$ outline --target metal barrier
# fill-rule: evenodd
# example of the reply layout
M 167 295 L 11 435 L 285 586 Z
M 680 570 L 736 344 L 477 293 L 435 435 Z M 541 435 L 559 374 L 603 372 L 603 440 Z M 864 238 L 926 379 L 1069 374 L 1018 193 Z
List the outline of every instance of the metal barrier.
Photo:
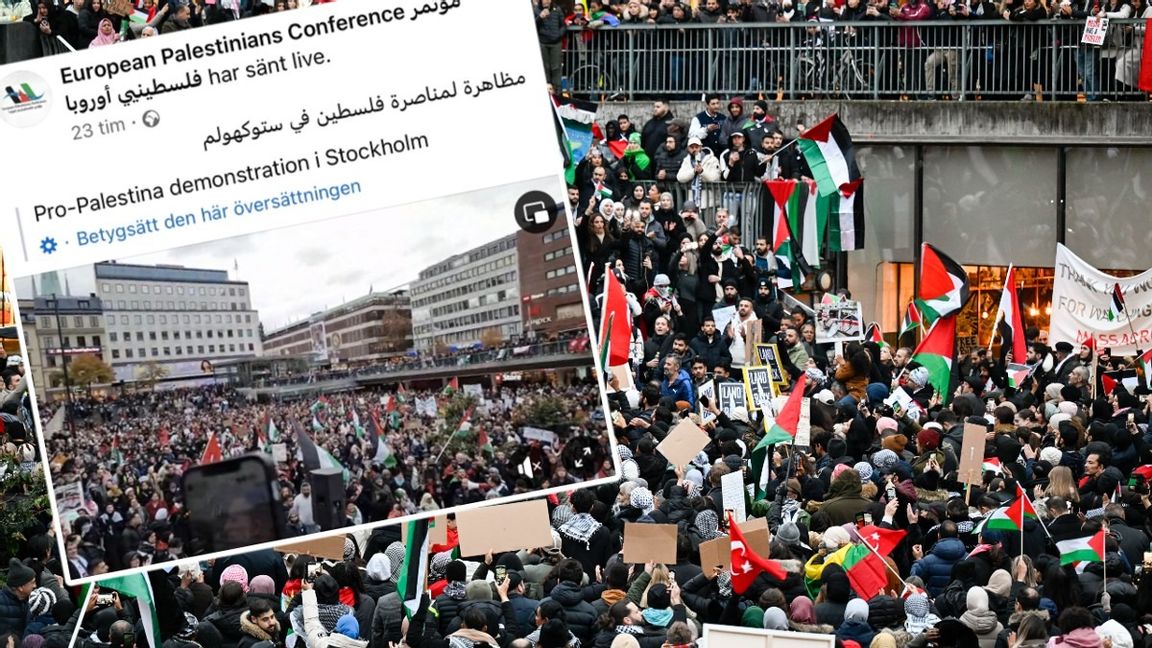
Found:
M 674 205 L 683 205 L 685 201 L 690 199 L 697 203 L 704 222 L 710 227 L 714 227 L 716 210 L 722 208 L 727 209 L 730 215 L 735 217 L 745 247 L 751 248 L 756 236 L 761 236 L 761 211 L 766 192 L 762 183 L 756 182 L 739 183 L 701 182 L 698 193 L 691 185 L 674 182 L 636 181 L 643 186 L 659 185 L 661 189 L 674 195 Z
M 577 96 L 629 100 L 669 95 L 696 99 L 703 93 L 785 99 L 1018 99 L 1075 100 L 1079 94 L 1090 100 L 1145 101 L 1148 97 L 1134 86 L 1139 67 L 1143 20 L 1111 20 L 1103 47 L 1080 45 L 1084 21 L 1056 20 L 1035 22 L 930 20 L 913 22 L 863 22 L 696 24 L 604 27 L 592 30 L 573 27 L 568 35 L 564 70 L 569 90 Z

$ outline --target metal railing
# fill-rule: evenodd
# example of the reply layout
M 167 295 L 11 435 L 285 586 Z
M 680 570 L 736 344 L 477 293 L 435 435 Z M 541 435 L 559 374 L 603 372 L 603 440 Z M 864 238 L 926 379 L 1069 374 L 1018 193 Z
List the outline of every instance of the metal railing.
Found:
M 766 99 L 916 99 L 1075 100 L 1081 95 L 1090 100 L 1145 101 L 1148 97 L 1135 87 L 1140 61 L 1143 20 L 1111 20 L 1103 46 L 1080 45 L 1084 20 L 1055 20 L 1035 22 L 974 21 L 953 21 L 696 24 L 604 27 L 597 29 L 570 28 L 564 62 L 566 85 L 575 96 L 629 100 L 666 96 L 698 99 L 702 93 L 716 92 L 728 96 L 761 96 Z

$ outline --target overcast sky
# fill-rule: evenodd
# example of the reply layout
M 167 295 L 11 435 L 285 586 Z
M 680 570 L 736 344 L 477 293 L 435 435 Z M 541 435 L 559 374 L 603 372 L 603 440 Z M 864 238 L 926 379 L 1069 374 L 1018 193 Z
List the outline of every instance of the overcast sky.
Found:
M 384 210 L 200 244 L 116 261 L 140 264 L 169 264 L 229 271 L 230 278 L 249 282 L 253 304 L 266 330 L 271 331 L 316 312 L 367 294 L 370 287 L 379 292 L 409 283 L 423 269 L 443 259 L 516 231 L 513 208 L 520 195 L 529 190 L 556 186 L 553 178 L 546 181 L 531 181 Z M 91 265 L 58 272 L 62 287 L 67 276 L 69 291 L 75 296 L 96 292 Z M 32 291 L 30 278 L 16 279 L 17 296 L 28 297 Z M 562 200 L 564 195 L 552 190 L 554 200 Z

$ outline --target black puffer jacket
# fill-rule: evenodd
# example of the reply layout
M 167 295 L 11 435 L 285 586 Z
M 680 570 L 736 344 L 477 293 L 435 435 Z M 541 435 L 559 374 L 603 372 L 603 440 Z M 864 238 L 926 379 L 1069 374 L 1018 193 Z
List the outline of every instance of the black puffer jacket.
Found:
M 902 600 L 886 595 L 878 595 L 868 601 L 869 613 L 868 621 L 870 626 L 876 629 L 891 628 L 902 628 L 906 617 Z
M 236 646 L 245 635 L 241 628 L 241 617 L 247 610 L 247 603 L 235 607 L 218 609 L 207 616 L 205 620 L 215 626 L 222 636 L 225 646 Z
M 591 643 L 594 637 L 597 618 L 596 612 L 590 603 L 584 600 L 582 588 L 577 584 L 570 581 L 564 581 L 555 586 L 548 597 L 563 606 L 566 614 L 565 618 L 570 631 L 580 640 L 582 645 L 587 645 Z
M 461 605 L 465 600 L 463 597 L 458 599 L 452 597 L 447 594 L 442 594 L 433 601 L 426 620 L 429 625 L 435 623 L 436 630 L 440 636 L 447 636 L 449 632 L 448 628 L 450 623 L 459 616 L 461 609 Z
M 26 603 L 18 599 L 13 591 L 5 586 L 0 591 L 0 632 L 15 632 L 21 636 L 25 628 L 27 615 L 27 607 Z
M 475 601 L 465 601 L 460 604 L 458 616 L 449 625 L 449 634 L 460 630 L 465 612 L 473 608 L 477 608 L 484 612 L 485 616 L 488 620 L 487 633 L 498 639 L 500 635 L 505 633 L 496 629 L 503 629 L 507 626 L 502 617 L 502 609 L 499 602 L 492 600 L 477 600 Z

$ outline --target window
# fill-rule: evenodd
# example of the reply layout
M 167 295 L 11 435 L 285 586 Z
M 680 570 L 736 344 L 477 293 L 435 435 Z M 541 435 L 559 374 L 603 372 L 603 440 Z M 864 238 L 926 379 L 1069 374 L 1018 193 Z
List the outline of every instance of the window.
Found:
M 130 305 L 132 310 L 139 310 L 139 301 L 135 300 L 131 300 Z
M 209 345 L 208 348 L 208 352 L 211 353 L 215 353 L 215 345 Z
M 250 343 L 248 345 L 248 350 L 250 351 L 254 351 L 254 344 Z
M 161 334 L 161 339 L 165 341 L 169 340 L 169 333 L 166 331 L 162 331 Z
M 140 348 L 139 347 L 138 352 L 140 358 L 145 358 L 147 357 L 146 350 L 145 348 Z
M 143 341 L 144 337 L 144 335 L 142 331 L 137 331 L 136 334 L 136 341 Z
M 125 352 L 125 357 L 130 359 L 134 357 L 134 353 L 132 349 L 126 349 Z M 114 355 L 116 353 L 115 349 L 114 351 Z
M 143 323 L 143 319 L 141 315 L 135 315 L 133 319 L 135 325 L 142 325 Z
M 180 286 L 176 288 L 176 294 L 180 296 L 184 296 L 184 287 Z
M 122 294 L 124 291 L 124 287 L 122 284 L 119 284 L 115 285 L 115 292 L 118 293 Z
M 99 322 L 99 318 L 96 316 L 89 316 L 89 328 L 97 328 L 100 326 Z
M 189 346 L 186 346 L 186 351 L 188 355 L 192 355 L 193 353 L 193 348 L 190 344 Z
M 147 322 L 150 326 L 155 324 L 155 316 L 153 315 L 148 315 L 147 318 Z
M 170 286 L 166 286 L 165 293 L 169 295 L 173 295 L 173 288 Z
M 129 290 L 127 291 L 131 294 L 136 294 L 137 292 L 137 287 L 134 285 L 129 285 Z
M 163 354 L 166 356 L 170 356 L 171 352 L 170 347 L 163 347 Z
M 144 294 L 150 294 L 150 287 L 146 285 L 145 286 L 141 286 L 141 293 Z
M 235 344 L 229 344 L 229 352 L 235 352 Z
M 175 346 L 175 355 L 179 356 L 182 355 L 182 347 L 177 346 L 176 348 Z
M 152 357 L 157 357 L 159 354 L 159 349 L 155 347 L 151 347 L 152 354 L 151 352 Z
M 126 315 L 121 315 L 120 318 L 120 324 L 124 326 L 127 326 L 129 322 L 129 317 Z
M 152 341 L 156 341 L 157 339 L 157 333 L 154 331 L 150 331 L 149 334 L 149 340 Z
M 112 342 L 117 342 L 118 340 L 118 333 L 116 332 L 110 332 L 109 334 L 111 343 Z
M 231 296 L 235 296 L 236 294 L 236 290 L 234 287 L 230 287 L 228 291 L 228 295 Z
M 92 337 L 92 343 L 94 347 L 100 347 L 101 345 L 101 340 L 100 336 L 97 335 Z
M 167 319 L 166 315 L 161 314 L 160 316 L 159 314 L 159 324 L 163 325 L 167 324 Z
M 107 293 L 111 292 L 111 288 L 110 284 L 104 283 L 102 284 L 101 285 L 101 292 L 106 293 Z
M 77 337 L 77 347 L 82 348 L 87 347 L 86 340 L 86 336 L 81 335 Z
M 204 296 L 208 293 L 207 292 L 205 287 L 200 287 L 199 290 L 199 294 L 200 296 Z
M 213 338 L 213 330 L 208 330 L 207 332 L 207 336 L 209 339 Z
M 126 307 L 126 302 L 123 300 L 117 300 L 117 307 L 120 309 L 125 309 Z
M 111 354 L 112 359 L 119 359 L 120 357 L 120 352 L 117 348 L 112 350 L 112 356 Z

